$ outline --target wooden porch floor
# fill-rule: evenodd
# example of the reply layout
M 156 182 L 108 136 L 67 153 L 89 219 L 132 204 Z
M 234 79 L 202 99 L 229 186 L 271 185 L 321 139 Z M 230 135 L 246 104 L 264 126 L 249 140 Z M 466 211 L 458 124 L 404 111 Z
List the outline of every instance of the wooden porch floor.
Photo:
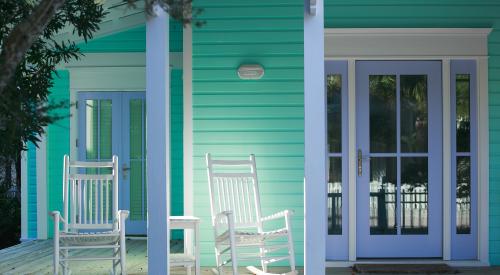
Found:
M 37 240 L 19 244 L 2 250 L 0 250 L 0 274 L 37 274 L 51 274 L 52 270 L 53 240 Z M 147 274 L 147 258 L 146 253 L 147 247 L 145 239 L 127 239 L 127 274 Z M 104 261 L 84 262 L 76 261 L 70 263 L 70 268 L 73 274 L 110 274 L 111 261 Z M 171 242 L 171 253 L 182 252 L 183 248 L 182 242 L 176 241 Z M 172 268 L 171 273 L 173 275 L 187 274 L 185 268 Z M 213 274 L 210 267 L 202 267 L 202 274 Z M 80 256 L 89 255 L 89 253 L 96 253 L 96 250 L 92 251 L 86 251 L 78 252 Z M 275 272 L 285 271 L 285 269 L 279 268 L 273 268 Z M 241 268 L 241 274 L 247 274 L 246 269 Z M 101 253 L 107 253 L 104 249 Z
M 52 240 L 37 240 L 23 243 L 15 246 L 0 250 L 0 274 L 51 274 L 52 266 L 52 257 L 53 249 Z M 127 239 L 127 270 L 128 274 L 147 274 L 146 239 Z M 71 262 L 70 266 L 73 274 L 109 274 L 110 266 L 110 261 L 96 261 L 94 262 Z M 462 274 L 467 274 L 471 275 L 476 274 L 487 275 L 500 274 L 500 267 L 484 267 L 480 268 L 467 267 L 456 269 Z M 347 275 L 353 274 L 351 268 L 327 268 L 326 274 L 333 275 Z M 173 241 L 171 245 L 171 252 L 182 252 L 182 243 Z M 186 274 L 185 269 L 181 268 L 173 268 L 170 274 L 175 275 Z M 202 274 L 207 275 L 212 274 L 210 267 L 202 267 Z M 277 273 L 286 271 L 286 268 L 270 268 L 270 271 Z M 248 274 L 245 268 L 240 268 L 240 274 Z M 83 256 L 91 251 L 86 252 L 81 252 Z

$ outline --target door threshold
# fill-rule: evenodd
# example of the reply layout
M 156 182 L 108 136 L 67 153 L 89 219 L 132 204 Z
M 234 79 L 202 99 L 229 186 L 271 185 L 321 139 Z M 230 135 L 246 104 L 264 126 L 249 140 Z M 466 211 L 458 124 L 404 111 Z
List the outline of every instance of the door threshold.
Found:
M 350 267 L 355 264 L 446 264 L 450 266 L 461 267 L 484 267 L 489 266 L 489 264 L 478 260 L 451 260 L 447 261 L 438 259 L 361 259 L 354 261 L 339 261 L 327 260 L 325 264 L 326 267 Z

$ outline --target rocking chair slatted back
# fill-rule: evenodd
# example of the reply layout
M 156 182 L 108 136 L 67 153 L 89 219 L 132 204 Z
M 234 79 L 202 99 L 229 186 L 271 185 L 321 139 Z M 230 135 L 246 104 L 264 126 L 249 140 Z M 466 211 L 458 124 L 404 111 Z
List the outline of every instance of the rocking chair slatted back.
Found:
M 255 159 L 254 155 L 250 155 L 249 160 L 213 160 L 210 154 L 206 154 L 207 170 L 209 181 L 209 190 L 212 221 L 212 225 L 215 226 L 216 215 L 224 211 L 232 211 L 234 216 L 235 228 L 261 228 L 260 220 L 261 216 L 260 200 L 257 177 Z
M 118 157 L 113 155 L 112 162 L 69 162 L 69 156 L 64 156 L 63 197 L 64 212 L 63 213 L 64 231 L 75 231 L 87 229 L 108 230 L 112 229 L 117 230 L 116 216 L 118 209 Z M 86 169 L 88 173 L 77 173 L 82 169 Z

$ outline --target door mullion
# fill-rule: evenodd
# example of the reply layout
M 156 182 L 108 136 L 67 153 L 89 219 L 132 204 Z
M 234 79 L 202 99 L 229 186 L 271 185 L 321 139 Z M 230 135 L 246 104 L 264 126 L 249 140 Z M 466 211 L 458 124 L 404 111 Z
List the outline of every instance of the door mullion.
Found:
M 142 135 L 141 142 L 141 166 L 142 176 L 141 174 L 142 182 L 141 184 L 142 188 L 142 216 L 143 220 L 146 220 L 146 196 L 144 195 L 146 190 L 146 186 L 145 168 L 146 170 L 145 163 L 146 158 L 145 153 L 145 100 L 142 100 L 141 109 L 141 115 L 142 127 L 141 132 L 142 130 L 141 137 Z
M 101 118 L 100 120 L 101 114 L 101 101 L 99 98 L 97 101 L 97 118 L 96 122 L 97 126 L 97 160 L 100 160 L 101 158 L 101 153 L 100 155 L 101 149 L 100 151 L 101 147 Z
M 396 142 L 396 156 L 397 170 L 396 195 L 395 202 L 396 222 L 395 222 L 397 230 L 397 235 L 401 235 L 402 217 L 401 218 L 402 209 L 399 209 L 402 207 L 401 202 L 401 126 L 401 101 L 400 80 L 400 76 L 398 73 L 396 76 L 396 133 L 397 137 Z

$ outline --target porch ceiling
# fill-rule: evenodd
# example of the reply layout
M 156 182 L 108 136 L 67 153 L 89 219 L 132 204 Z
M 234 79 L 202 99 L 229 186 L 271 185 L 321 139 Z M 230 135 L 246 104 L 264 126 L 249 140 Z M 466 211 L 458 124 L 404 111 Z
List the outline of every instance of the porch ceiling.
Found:
M 144 9 L 144 0 L 137 1 L 135 8 L 131 7 L 127 3 L 122 0 L 102 0 L 104 9 L 108 13 L 100 26 L 100 30 L 94 33 L 94 39 L 136 27 L 144 25 L 146 21 L 146 15 Z M 77 43 L 85 41 L 83 38 L 74 33 L 72 28 L 68 26 L 56 36 L 55 41 L 62 41 L 71 40 Z

